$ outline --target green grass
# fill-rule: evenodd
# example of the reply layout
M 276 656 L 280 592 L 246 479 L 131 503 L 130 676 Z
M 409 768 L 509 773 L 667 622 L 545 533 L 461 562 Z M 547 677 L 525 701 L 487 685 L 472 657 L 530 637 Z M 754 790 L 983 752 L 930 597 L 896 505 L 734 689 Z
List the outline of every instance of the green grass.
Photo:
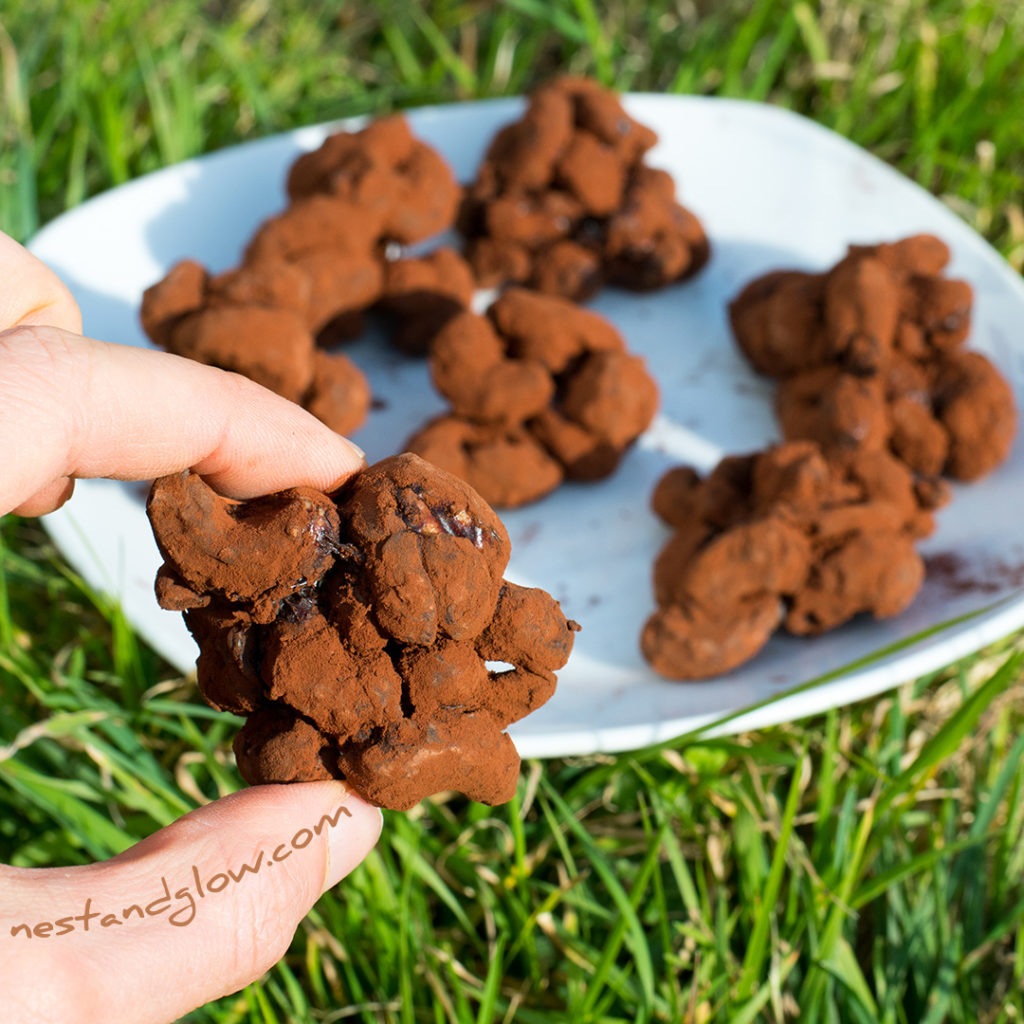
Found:
M 496 810 L 454 799 L 427 803 L 409 816 L 390 814 L 377 852 L 335 893 L 324 897 L 301 928 L 286 959 L 258 987 L 193 1014 L 201 1022 L 340 1021 L 614 1021 L 1009 1022 L 1024 1019 L 1024 721 L 1020 642 L 1014 640 L 879 699 L 796 724 L 728 739 L 680 742 L 630 755 L 526 764 L 516 801 Z M 1024 98 L 1024 12 L 1014 0 L 698 3 L 519 0 L 509 3 L 376 4 L 67 2 L 6 5 L 0 15 L 3 96 L 0 120 L 0 227 L 19 237 L 96 191 L 195 153 L 311 121 L 414 104 L 520 91 L 558 69 L 592 73 L 619 87 L 751 97 L 798 110 L 854 138 L 941 196 L 1020 268 L 1024 263 L 1024 150 L 1019 127 Z M 35 523 L 8 518 L 0 526 L 0 857 L 18 865 L 78 863 L 109 855 L 237 784 L 228 749 L 236 720 L 208 709 L 130 632 L 119 609 L 95 597 L 60 560 Z

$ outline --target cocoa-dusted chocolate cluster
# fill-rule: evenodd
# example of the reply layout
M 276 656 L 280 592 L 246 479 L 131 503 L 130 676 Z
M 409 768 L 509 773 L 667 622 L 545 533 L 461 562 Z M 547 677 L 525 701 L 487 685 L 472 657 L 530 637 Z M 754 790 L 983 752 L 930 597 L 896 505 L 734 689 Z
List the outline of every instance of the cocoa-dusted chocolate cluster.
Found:
M 360 131 L 335 133 L 328 137 L 317 150 L 300 156 L 291 167 L 287 180 L 287 190 L 292 203 L 297 205 L 312 197 L 325 195 L 344 201 L 348 207 L 379 220 L 378 237 L 404 244 L 419 242 L 447 229 L 454 220 L 460 196 L 460 190 L 447 163 L 432 147 L 412 135 L 406 119 L 401 115 L 392 115 L 373 121 Z
M 951 254 L 941 239 L 923 234 L 875 246 L 851 246 L 845 258 L 823 275 L 780 270 L 751 282 L 729 306 L 737 344 L 759 372 L 781 378 L 776 408 L 787 443 L 753 455 L 725 458 L 705 480 L 686 466 L 671 470 L 659 483 L 653 499 L 656 512 L 676 531 L 655 565 L 655 591 L 659 609 L 646 624 L 640 644 L 655 670 L 673 679 L 702 678 L 730 670 L 757 653 L 778 626 L 798 635 L 821 633 L 863 612 L 882 618 L 900 613 L 912 600 L 924 579 L 924 565 L 913 544 L 934 530 L 932 512 L 951 497 L 944 475 L 969 482 L 1005 460 L 1015 432 L 1016 413 L 1010 388 L 984 355 L 963 349 L 970 325 L 972 290 L 966 282 L 942 276 Z
M 338 432 L 349 433 L 362 424 L 370 403 L 370 389 L 362 373 L 344 356 L 318 350 L 359 335 L 365 312 L 375 306 L 395 317 L 395 342 L 407 351 L 423 353 L 430 338 L 449 317 L 469 306 L 474 283 L 468 264 L 453 249 L 439 249 L 425 256 L 399 258 L 393 247 L 425 239 L 452 224 L 460 191 L 444 160 L 426 144 L 413 137 L 404 118 L 395 115 L 372 123 L 361 131 L 331 135 L 319 150 L 298 158 L 288 176 L 291 206 L 262 224 L 247 246 L 242 266 L 214 277 L 195 261 L 182 261 L 143 295 L 142 324 L 150 338 L 171 352 L 244 374 L 305 407 Z
M 460 229 L 467 238 L 467 254 L 478 281 L 483 287 L 511 282 L 578 300 L 593 294 L 606 282 L 644 291 L 695 275 L 709 258 L 709 244 L 698 218 L 676 202 L 674 182 L 668 173 L 646 166 L 643 155 L 658 141 L 655 133 L 626 114 L 617 95 L 588 79 L 563 77 L 533 92 L 523 118 L 502 128 L 491 143 L 474 182 L 467 188 L 459 218 Z
M 248 717 L 234 744 L 240 773 L 251 784 L 344 778 L 372 803 L 405 810 L 433 792 L 455 789 L 486 803 L 501 803 L 514 795 L 520 759 L 504 728 L 548 700 L 570 652 L 576 626 L 545 591 L 521 587 L 502 578 L 511 551 L 507 533 L 494 512 L 468 485 L 408 453 L 360 471 L 333 497 L 303 487 L 241 503 L 218 497 L 195 473 L 165 477 L 155 483 L 146 508 L 164 561 L 156 582 L 161 606 L 181 611 L 199 646 L 198 684 L 210 705 Z M 488 667 L 496 661 L 512 666 L 499 671 Z
M 377 307 L 395 320 L 390 333 L 391 342 L 399 349 L 412 356 L 423 356 L 427 354 L 432 339 L 449 320 L 470 307 L 475 286 L 472 272 L 468 264 L 458 252 L 448 247 L 439 247 L 426 255 L 389 260 L 384 263 L 384 277 L 382 294 Z
M 730 315 L 738 345 L 759 372 L 782 379 L 777 394 L 777 411 L 786 439 L 816 439 L 828 454 L 889 449 L 915 472 L 927 476 L 942 474 L 964 481 L 976 480 L 1006 459 L 1017 426 L 1011 388 L 984 355 L 962 348 L 970 327 L 972 291 L 967 282 L 942 276 L 951 256 L 946 245 L 934 236 L 916 235 L 891 244 L 852 247 L 837 265 L 821 275 L 788 270 L 771 273 L 750 283 L 731 304 Z
M 650 423 L 658 405 L 658 390 L 642 359 L 628 352 L 620 335 L 608 321 L 561 298 L 510 287 L 492 304 L 485 317 L 467 311 L 448 321 L 432 342 L 428 361 L 435 386 L 451 404 L 451 411 L 427 424 L 407 442 L 406 448 L 468 481 L 489 503 L 506 508 L 538 499 L 566 480 L 597 480 L 613 472 L 627 449 Z
M 917 480 L 906 465 L 885 450 L 855 450 L 839 458 L 827 458 L 816 443 L 797 440 L 750 455 L 726 457 L 704 478 L 687 466 L 668 471 L 653 493 L 653 509 L 675 532 L 657 559 L 653 575 L 658 609 L 645 624 L 641 639 L 642 653 L 657 672 L 671 679 L 701 679 L 724 673 L 754 656 L 779 627 L 800 636 L 820 634 L 866 612 L 880 619 L 898 614 L 910 604 L 924 580 L 924 566 L 914 543 L 934 530 L 933 510 L 947 499 L 947 491 L 930 481 Z

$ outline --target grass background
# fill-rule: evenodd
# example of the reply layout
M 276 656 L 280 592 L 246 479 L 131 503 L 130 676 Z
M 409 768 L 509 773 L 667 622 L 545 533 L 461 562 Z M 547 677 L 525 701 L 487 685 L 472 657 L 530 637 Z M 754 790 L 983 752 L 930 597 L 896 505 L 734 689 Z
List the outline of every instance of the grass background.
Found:
M 615 1021 L 1010 1022 L 1024 1018 L 1024 708 L 1019 638 L 876 700 L 784 727 L 722 740 L 678 743 L 629 755 L 526 764 L 516 801 L 496 810 L 454 799 L 427 803 L 410 815 L 390 814 L 377 852 L 302 924 L 288 956 L 258 986 L 192 1014 L 196 1022 L 357 1021 Z M 40 0 L 0 6 L 0 227 L 19 238 L 93 193 L 197 153 L 312 121 L 415 104 L 518 92 L 560 69 L 592 74 L 615 87 L 749 97 L 798 110 L 848 135 L 930 189 L 993 242 L 1019 271 L 1024 263 L 1024 137 L 1024 10 L 1015 0 L 714 3 L 678 0 L 355 3 Z M 61 561 L 36 523 L 9 517 L 0 523 L 0 860 L 26 866 L 102 859 L 237 784 L 228 751 L 237 720 L 209 710 L 128 628 L 120 610 L 92 594 Z

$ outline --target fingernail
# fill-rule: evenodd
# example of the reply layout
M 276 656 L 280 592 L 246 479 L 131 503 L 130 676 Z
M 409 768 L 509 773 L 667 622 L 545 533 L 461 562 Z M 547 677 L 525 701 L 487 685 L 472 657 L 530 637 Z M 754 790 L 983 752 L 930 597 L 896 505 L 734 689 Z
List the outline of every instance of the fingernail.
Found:
M 364 860 L 376 844 L 382 830 L 383 816 L 380 808 L 371 805 L 346 788 L 329 813 L 329 819 L 338 822 L 328 830 L 328 843 L 325 876 L 322 891 L 326 891 L 334 886 Z
M 364 450 L 356 444 L 347 438 L 343 438 L 348 445 L 352 450 L 361 460 L 366 461 L 366 456 Z

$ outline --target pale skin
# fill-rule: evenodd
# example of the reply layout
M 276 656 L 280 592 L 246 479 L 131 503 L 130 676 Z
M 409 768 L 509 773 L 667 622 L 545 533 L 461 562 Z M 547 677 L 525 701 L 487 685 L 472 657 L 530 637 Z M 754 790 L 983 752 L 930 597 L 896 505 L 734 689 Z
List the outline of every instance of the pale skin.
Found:
M 336 781 L 284 786 L 256 786 L 197 809 L 108 861 L 83 866 L 24 869 L 0 864 L 0 1019 L 11 1024 L 57 1021 L 114 1024 L 164 1024 L 259 977 L 284 954 L 299 923 L 319 896 L 362 862 L 381 833 L 381 813 Z M 70 294 L 50 270 L 5 235 L 0 234 L 0 512 L 34 516 L 53 511 L 71 498 L 75 479 L 99 477 L 141 481 L 192 467 L 222 494 L 243 499 L 297 485 L 332 490 L 363 465 L 362 452 L 297 406 L 238 376 L 162 353 L 124 347 L 82 337 L 80 312 Z M 196 885 L 255 862 L 262 851 L 263 867 L 196 899 Z M 132 905 L 146 907 L 164 894 L 164 877 L 173 896 L 147 917 L 122 913 Z M 190 920 L 189 896 L 172 897 L 187 887 L 196 906 Z M 0 749 L 12 740 L 0 724 Z

